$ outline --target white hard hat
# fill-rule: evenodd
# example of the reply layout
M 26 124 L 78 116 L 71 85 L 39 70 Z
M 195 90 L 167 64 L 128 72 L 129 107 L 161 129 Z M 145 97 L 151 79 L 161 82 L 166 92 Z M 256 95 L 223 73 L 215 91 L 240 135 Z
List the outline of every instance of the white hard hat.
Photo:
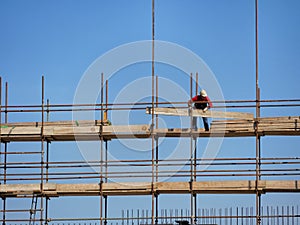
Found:
M 201 96 L 206 97 L 207 95 L 206 91 L 205 90 L 201 90 L 200 93 Z

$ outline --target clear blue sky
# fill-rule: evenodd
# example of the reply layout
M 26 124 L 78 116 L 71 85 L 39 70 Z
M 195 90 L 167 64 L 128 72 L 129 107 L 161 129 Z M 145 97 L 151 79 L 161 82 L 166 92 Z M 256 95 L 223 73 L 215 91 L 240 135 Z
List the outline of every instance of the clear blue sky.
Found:
M 76 88 L 84 73 L 94 60 L 108 51 L 121 45 L 132 42 L 151 39 L 151 0 L 112 0 L 108 1 L 100 0 L 77 1 L 67 0 L 55 1 L 25 0 L 0 0 L 0 74 L 4 82 L 9 82 L 9 104 L 40 104 L 41 76 L 45 75 L 46 89 L 46 98 L 49 98 L 51 103 L 72 103 Z M 255 100 L 255 63 L 254 0 L 157 0 L 155 7 L 155 39 L 172 42 L 187 48 L 202 58 L 214 73 L 226 100 Z M 300 67 L 299 61 L 300 57 L 300 0 L 259 0 L 259 83 L 261 90 L 261 99 L 299 99 Z M 263 157 L 299 157 L 300 141 L 298 137 L 264 137 L 262 141 Z M 219 153 L 219 157 L 255 157 L 255 141 L 252 137 L 244 139 L 228 139 L 224 141 Z M 147 64 L 134 66 L 119 72 L 110 82 L 110 101 L 114 101 L 121 86 L 137 78 L 151 75 L 151 66 Z M 212 196 L 206 195 L 201 197 L 202 207 L 217 207 L 245 205 L 245 199 L 251 206 L 254 202 L 254 196 L 234 196 L 236 200 L 232 201 L 232 196 Z M 50 200 L 54 207 L 50 211 L 53 217 L 73 217 L 75 208 L 70 207 L 79 199 Z M 125 197 L 121 198 L 111 198 L 110 207 L 114 207 L 113 216 L 120 216 L 120 208 L 129 209 L 137 207 L 150 209 L 150 197 L 144 202 L 132 197 L 132 205 L 128 205 Z M 273 204 L 274 198 L 279 205 L 291 205 L 299 203 L 299 194 L 281 195 L 283 194 L 263 196 L 263 204 Z M 58 161 L 61 156 L 65 160 L 80 158 L 78 151 L 62 151 L 64 145 L 68 148 L 76 148 L 75 145 L 53 143 L 53 159 Z M 169 71 L 162 65 L 156 68 L 156 74 L 183 84 L 183 89 L 188 89 L 188 79 L 173 77 L 176 70 Z M 299 108 L 292 108 L 281 110 L 274 108 L 262 110 L 262 116 L 278 116 L 299 115 Z M 97 216 L 98 199 L 80 199 L 82 204 L 95 205 L 92 209 L 80 211 L 85 216 Z M 172 202 L 169 198 L 161 202 L 161 208 L 170 208 L 181 200 L 174 198 Z M 9 120 L 39 120 L 39 115 L 37 118 L 12 115 Z M 189 196 L 186 196 L 182 204 L 184 208 L 189 208 Z M 58 203 L 67 205 L 69 209 L 63 212 Z M 20 145 L 11 145 L 11 149 L 21 149 Z M 112 143 L 111 148 L 120 146 Z M 10 207 L 18 203 L 12 201 Z M 147 124 L 149 118 L 145 116 Z M 68 114 L 65 118 L 71 119 Z

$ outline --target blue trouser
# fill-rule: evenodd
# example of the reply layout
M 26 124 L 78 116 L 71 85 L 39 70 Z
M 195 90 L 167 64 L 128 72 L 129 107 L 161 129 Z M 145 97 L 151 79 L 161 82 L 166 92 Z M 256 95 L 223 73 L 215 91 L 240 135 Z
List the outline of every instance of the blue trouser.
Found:
M 209 130 L 208 118 L 206 117 L 202 117 L 203 123 L 204 123 L 204 127 L 206 131 L 210 131 Z M 197 129 L 197 117 L 193 117 L 193 128 L 196 129 Z

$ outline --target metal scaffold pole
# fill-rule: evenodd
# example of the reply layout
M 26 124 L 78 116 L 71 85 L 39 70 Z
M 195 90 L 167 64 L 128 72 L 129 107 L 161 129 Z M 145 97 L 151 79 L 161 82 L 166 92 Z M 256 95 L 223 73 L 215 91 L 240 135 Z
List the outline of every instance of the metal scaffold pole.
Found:
M 0 124 L 2 124 L 2 78 L 0 75 Z M 1 132 L 1 128 L 0 131 L 0 151 L 1 149 L 1 142 L 2 144 L 1 135 L 2 137 Z
M 42 110 L 42 115 L 41 134 L 41 178 L 40 191 L 41 195 L 40 200 L 40 209 L 41 207 L 40 216 L 40 224 L 42 225 L 43 223 L 43 212 L 44 214 L 43 205 L 43 201 L 44 179 L 44 156 L 45 152 L 44 147 L 44 143 L 45 139 L 44 134 L 44 124 L 45 120 L 44 116 L 45 104 L 45 87 L 44 76 L 42 76 L 42 97 L 41 101 L 42 105 L 41 104 Z
M 192 138 L 194 138 L 194 169 L 193 167 L 194 171 L 194 181 L 196 181 L 197 175 L 197 137 L 196 135 Z M 193 194 L 194 202 L 194 224 L 197 224 L 197 194 L 195 193 Z M 196 72 L 196 80 L 195 91 L 195 95 L 198 95 L 198 72 Z
M 101 106 L 100 115 L 101 124 L 100 127 L 100 185 L 100 224 L 102 225 L 103 223 L 103 193 L 102 189 L 103 183 L 103 158 L 104 160 L 103 153 L 103 131 L 103 120 L 104 116 L 103 114 L 104 106 L 103 108 L 104 96 L 104 89 L 103 91 L 104 85 L 104 75 L 105 74 L 101 73 L 100 95 Z
M 108 141 L 109 140 L 105 139 L 105 181 L 107 184 L 108 180 Z M 104 118 L 105 122 L 109 121 L 108 120 L 108 80 L 106 80 L 106 98 L 105 103 L 106 101 L 105 106 L 106 104 Z
M 155 178 L 156 178 L 155 181 L 157 182 L 160 180 L 158 179 L 159 173 L 159 169 L 158 165 L 159 161 L 159 137 L 157 136 L 156 135 L 155 140 L 156 147 L 155 158 L 156 171 Z M 155 216 L 155 224 L 159 223 L 158 222 L 158 220 L 159 214 L 158 216 L 159 208 L 159 196 L 156 192 L 155 195 L 155 210 L 156 208 Z M 156 83 L 155 88 L 156 86 L 156 105 L 154 106 L 158 107 L 158 93 L 159 95 L 158 88 L 158 76 L 156 76 Z M 158 129 L 158 115 L 156 115 L 156 129 Z
M 6 184 L 7 166 L 7 160 L 8 144 L 6 141 L 4 144 L 4 184 Z M 7 111 L 8 107 L 8 82 L 6 82 L 5 85 L 5 123 L 8 123 L 8 115 Z M 6 223 L 5 221 L 6 219 L 6 198 L 3 198 L 3 211 L 4 209 L 3 216 L 3 225 L 7 224 Z M 2 93 L 2 89 L 0 92 Z M 2 143 L 0 140 L 0 144 Z M 1 84 L 0 84 L 1 86 L 3 85 Z M 2 103 L 0 104 L 1 106 L 2 104 Z M 1 136 L 0 139 L 1 141 Z M 1 130 L 0 132 L 1 134 Z
M 193 184 L 195 180 L 196 176 L 195 166 L 196 160 L 195 156 L 196 148 L 196 139 L 194 136 L 193 129 L 194 131 L 194 126 L 196 126 L 196 124 L 194 124 L 192 113 L 192 106 L 190 106 L 191 118 L 191 128 L 190 147 L 190 191 L 191 195 L 190 206 L 190 223 L 193 224 L 195 223 L 195 214 L 196 210 L 195 205 L 196 199 L 196 195 L 193 191 Z M 190 77 L 190 100 L 193 96 L 193 75 L 191 72 Z
M 0 126 L 2 123 L 2 77 L 0 77 Z M 2 198 L 3 209 L 4 211 L 2 217 L 3 221 L 3 225 L 5 224 L 5 219 L 6 215 L 5 214 L 6 202 L 6 198 Z M 1 130 L 2 130 L 0 127 L 0 153 L 2 153 L 2 149 Z M 5 178 L 5 167 L 3 172 L 4 176 Z M 5 163 L 4 168 L 6 164 L 4 159 L 4 165 Z M 1 164 L 1 159 L 0 162 Z M 0 183 L 1 185 L 1 181 Z
M 102 123 L 104 126 L 104 122 L 107 122 L 107 117 L 108 109 L 107 111 L 108 105 L 108 80 L 106 80 L 105 85 L 105 106 L 104 117 Z M 107 178 L 108 172 L 108 142 L 106 138 L 105 141 L 105 176 L 104 182 L 107 183 L 108 181 L 108 176 Z M 105 210 L 104 217 L 105 215 L 104 225 L 108 224 L 107 223 L 108 211 L 108 197 L 106 194 L 104 197 L 104 206 Z
M 49 181 L 49 160 L 50 146 L 50 142 L 51 141 L 47 140 L 46 149 L 46 183 L 50 182 Z M 45 211 L 45 224 L 47 225 L 48 223 L 48 218 L 49 202 L 50 198 L 46 196 Z M 46 112 L 47 114 L 46 121 L 49 122 L 50 120 L 50 113 L 49 108 L 50 102 L 48 98 L 47 101 L 47 108 Z
M 260 140 L 261 138 L 258 132 L 258 126 L 260 118 L 260 91 L 259 84 L 258 57 L 258 0 L 255 0 L 255 61 L 256 69 L 255 67 L 256 75 L 256 119 L 255 123 L 256 149 L 256 223 L 257 225 L 261 224 L 261 194 L 259 190 L 258 189 L 258 183 L 261 177 L 260 176 L 260 167 L 261 149 L 261 145 Z
M 154 92 L 155 86 L 155 70 L 154 65 L 155 67 L 155 57 L 154 53 L 155 49 L 155 0 L 152 0 L 152 49 L 151 76 L 152 80 L 151 85 L 151 103 L 152 107 L 151 118 L 151 146 L 152 152 L 151 156 L 152 160 L 151 161 L 152 167 L 151 165 L 152 170 L 151 189 L 152 196 L 151 197 L 151 224 L 155 223 L 155 211 L 156 206 L 155 202 L 156 198 L 156 193 L 154 192 L 155 176 L 155 142 L 154 127 L 155 123 L 154 108 L 154 100 L 155 90 Z
M 156 168 L 156 173 L 155 177 L 156 177 L 155 181 L 157 182 L 159 181 L 158 177 L 159 173 L 159 169 L 158 165 L 159 159 L 159 137 L 157 136 L 155 137 L 156 149 L 155 158 L 156 162 L 155 160 Z M 158 107 L 158 76 L 156 76 L 156 104 L 155 106 Z M 154 116 L 156 117 L 156 129 L 158 129 L 158 115 Z

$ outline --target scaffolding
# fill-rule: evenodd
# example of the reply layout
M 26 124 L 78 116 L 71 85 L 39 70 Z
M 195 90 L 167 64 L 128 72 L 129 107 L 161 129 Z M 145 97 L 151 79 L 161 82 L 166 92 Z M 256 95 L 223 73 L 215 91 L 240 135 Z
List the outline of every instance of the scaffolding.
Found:
M 300 213 L 298 206 L 262 206 L 261 196 L 267 193 L 299 193 L 300 157 L 262 157 L 261 140 L 264 136 L 300 136 L 299 116 L 261 117 L 261 108 L 284 107 L 300 107 L 300 99 L 261 100 L 258 79 L 258 0 L 255 1 L 256 85 L 256 96 L 254 100 L 213 101 L 214 104 L 222 103 L 220 109 L 240 108 L 255 109 L 254 119 L 216 120 L 212 121 L 210 132 L 199 129 L 192 129 L 193 109 L 184 102 L 159 102 L 158 79 L 155 75 L 154 62 L 154 0 L 152 0 L 152 33 L 151 102 L 128 103 L 116 104 L 108 102 L 108 80 L 104 81 L 104 75 L 101 76 L 100 93 L 100 104 L 50 104 L 49 100 L 45 101 L 45 82 L 42 76 L 41 103 L 36 105 L 8 105 L 8 82 L 5 83 L 5 105 L 2 104 L 2 82 L 0 78 L 0 149 L 1 161 L 0 194 L 2 199 L 1 220 L 2 224 L 121 224 L 176 224 L 236 224 L 299 224 Z M 250 137 L 255 138 L 255 157 L 223 157 L 207 158 L 199 157 L 198 139 L 203 138 L 222 138 Z M 49 203 L 50 199 L 61 198 L 66 196 L 88 196 L 99 199 L 99 211 L 97 216 L 64 218 L 52 217 L 49 213 L 51 207 Z M 61 142 L 76 142 L 95 141 L 100 143 L 99 156 L 92 160 L 79 160 L 51 161 L 50 156 L 50 143 Z M 145 159 L 137 158 L 118 160 L 108 158 L 108 143 L 123 139 L 137 139 L 151 139 L 151 156 Z M 255 207 L 199 208 L 197 198 L 205 194 L 221 195 L 226 194 L 255 194 Z M 189 110 L 190 114 L 190 128 L 159 128 L 159 116 L 154 113 L 160 106 Z M 113 196 L 151 196 L 150 205 L 145 209 L 122 210 L 120 217 L 109 217 L 109 198 Z M 108 114 L 114 110 L 145 111 L 151 115 L 151 124 L 145 124 L 122 126 L 108 122 Z M 188 153 L 185 157 L 163 159 L 159 158 L 159 141 L 162 138 L 188 139 Z M 189 209 L 160 209 L 160 197 L 168 194 L 189 195 Z M 49 116 L 58 112 L 91 111 L 100 117 L 96 120 L 68 121 L 51 121 Z M 27 122 L 23 121 L 9 122 L 8 115 L 14 113 L 22 114 L 33 113 L 39 114 L 40 120 Z M 15 199 L 28 199 L 32 201 L 28 208 L 8 208 L 7 201 Z M 26 149 L 8 151 L 9 143 L 36 143 L 38 150 Z M 190 77 L 190 97 L 198 93 L 198 72 L 194 81 L 193 73 Z M 10 160 L 7 156 L 15 156 Z
M 0 135 L 1 143 L 1 178 L 0 192 L 2 200 L 2 224 L 54 224 L 58 223 L 123 224 L 174 224 L 176 220 L 187 221 L 191 224 L 237 224 L 245 222 L 247 224 L 268 224 L 278 220 L 282 224 L 298 224 L 299 211 L 298 206 L 283 207 L 279 206 L 261 207 L 261 195 L 268 193 L 281 193 L 300 192 L 299 181 L 300 161 L 299 157 L 261 157 L 260 139 L 265 136 L 300 136 L 299 116 L 291 116 L 228 120 L 212 120 L 210 132 L 201 129 L 193 130 L 192 126 L 185 128 L 159 128 L 158 115 L 151 114 L 156 125 L 143 124 L 126 126 L 110 124 L 107 117 L 112 110 L 120 110 L 145 111 L 147 107 L 154 107 L 152 112 L 160 106 L 168 107 L 169 105 L 188 109 L 187 102 L 158 102 L 158 77 L 155 78 L 156 96 L 151 102 L 113 104 L 108 102 L 108 81 L 104 82 L 102 73 L 101 86 L 101 102 L 97 104 L 84 104 L 80 105 L 68 104 L 51 104 L 44 99 L 44 77 L 42 77 L 41 105 L 8 105 L 8 83 L 5 84 L 5 105 L 1 105 L 1 114 L 5 119 L 1 123 Z M 251 137 L 256 139 L 256 157 L 226 157 L 207 158 L 197 156 L 198 148 L 198 138 L 208 138 L 230 137 Z M 49 216 L 49 199 L 60 198 L 65 196 L 89 196 L 99 199 L 99 216 L 82 218 L 57 218 Z M 99 158 L 92 160 L 81 160 L 50 161 L 50 143 L 59 142 L 76 142 L 96 141 L 100 143 Z M 151 139 L 151 157 L 147 159 L 131 158 L 133 159 L 116 160 L 108 158 L 108 143 L 116 140 L 137 139 Z M 216 209 L 199 208 L 197 198 L 205 194 L 254 194 L 256 198 L 255 207 Z M 122 211 L 122 217 L 108 217 L 109 209 L 108 205 L 110 196 L 151 196 L 151 209 Z M 159 159 L 159 142 L 160 138 L 189 140 L 189 155 L 183 158 Z M 225 101 L 225 108 L 277 107 L 300 107 L 300 99 L 286 100 L 260 100 L 258 105 L 256 100 L 239 101 Z M 167 194 L 190 195 L 190 209 L 159 209 L 159 197 Z M 93 111 L 100 116 L 99 120 L 65 121 L 50 121 L 50 115 L 63 112 L 71 112 L 75 110 Z M 41 121 L 33 122 L 8 122 L 8 115 L 13 113 L 23 114 L 32 113 L 40 115 Z M 28 199 L 32 200 L 29 209 L 7 208 L 7 201 L 13 199 Z M 21 150 L 9 151 L 7 146 L 11 143 L 36 143 L 39 150 Z M 191 74 L 191 97 L 193 93 L 193 74 Z M 8 156 L 18 156 L 17 160 L 9 161 Z M 218 100 L 213 103 L 218 107 Z

